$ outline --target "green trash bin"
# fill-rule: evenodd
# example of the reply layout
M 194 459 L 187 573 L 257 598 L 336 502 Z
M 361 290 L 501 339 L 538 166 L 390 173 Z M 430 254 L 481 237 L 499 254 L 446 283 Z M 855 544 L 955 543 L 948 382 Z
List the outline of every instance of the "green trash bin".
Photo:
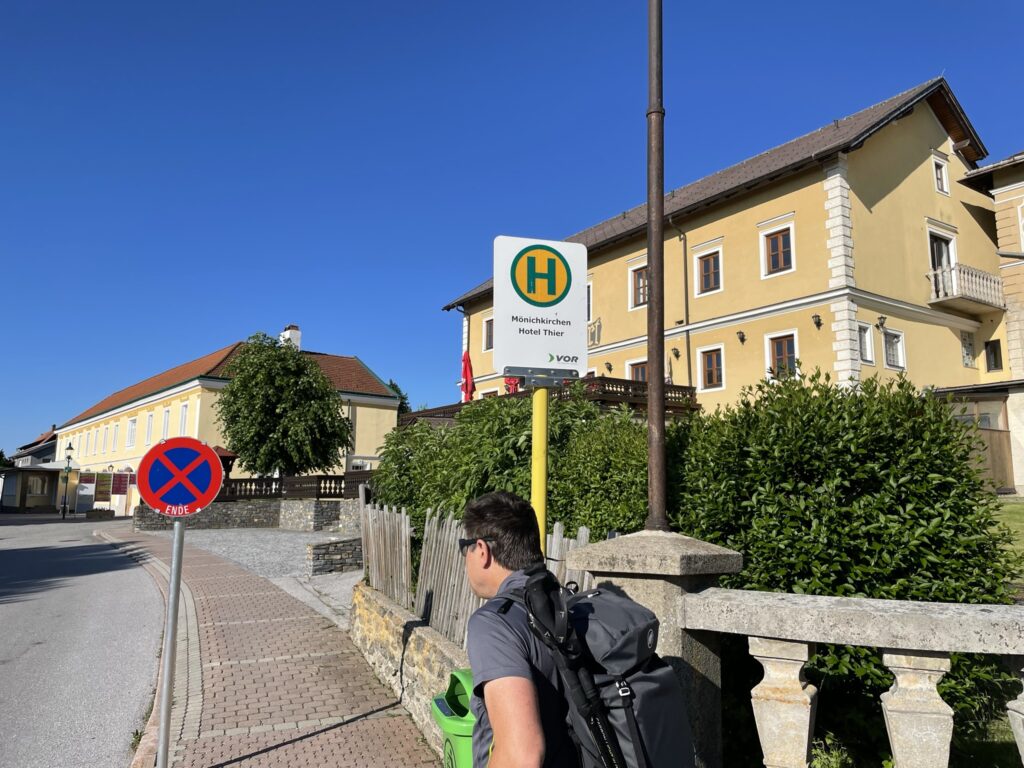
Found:
M 431 706 L 432 714 L 443 734 L 443 768 L 473 768 L 472 738 L 473 727 L 476 719 L 470 709 L 470 700 L 473 686 L 471 669 L 457 669 L 452 672 L 447 692 L 434 697 Z

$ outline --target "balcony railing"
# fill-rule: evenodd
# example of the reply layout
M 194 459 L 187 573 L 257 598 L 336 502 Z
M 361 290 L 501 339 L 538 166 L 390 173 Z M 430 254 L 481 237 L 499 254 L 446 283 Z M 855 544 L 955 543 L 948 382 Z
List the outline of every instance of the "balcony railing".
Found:
M 612 408 L 623 404 L 639 409 L 647 404 L 647 382 L 607 377 L 586 377 L 578 381 L 582 384 L 584 399 L 595 402 L 598 406 Z M 684 413 L 698 409 L 694 388 L 680 385 L 665 385 L 665 408 L 667 413 Z M 403 426 L 414 423 L 420 419 L 450 421 L 467 404 L 463 403 L 454 403 L 449 405 L 407 413 L 400 417 L 399 424 Z M 570 396 L 572 391 L 571 385 L 552 389 L 552 398 L 557 399 L 564 399 Z M 524 397 L 529 395 L 529 391 L 523 390 L 505 397 Z
M 216 501 L 230 501 L 250 499 L 281 498 L 300 499 L 327 499 L 358 498 L 358 486 L 369 481 L 373 474 L 371 470 L 354 470 L 342 475 L 329 475 L 265 478 L 225 479 Z
M 1000 308 L 1004 307 L 1002 282 L 999 276 L 961 263 L 951 266 L 933 270 L 927 274 L 931 289 L 930 303 L 948 303 L 957 308 L 970 310 L 973 303 Z

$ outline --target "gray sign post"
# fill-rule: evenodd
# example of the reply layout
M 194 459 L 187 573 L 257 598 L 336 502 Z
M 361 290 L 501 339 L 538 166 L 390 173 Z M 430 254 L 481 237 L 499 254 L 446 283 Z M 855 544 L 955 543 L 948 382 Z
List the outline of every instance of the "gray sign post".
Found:
M 159 706 L 160 710 L 157 768 L 167 768 L 171 744 L 170 729 L 174 682 L 178 615 L 184 541 L 184 518 L 198 513 L 217 497 L 223 481 L 223 468 L 217 454 L 206 444 L 188 436 L 161 441 L 145 454 L 139 466 L 137 485 L 142 500 L 160 514 L 174 518 L 172 558 L 168 588 L 167 610 L 163 643 Z

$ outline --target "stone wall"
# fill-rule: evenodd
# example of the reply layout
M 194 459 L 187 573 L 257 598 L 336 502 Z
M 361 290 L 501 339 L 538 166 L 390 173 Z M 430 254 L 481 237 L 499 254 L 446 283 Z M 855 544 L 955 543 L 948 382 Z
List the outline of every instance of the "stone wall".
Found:
M 307 545 L 307 575 L 311 576 L 362 569 L 363 565 L 361 537 L 354 537 L 333 539 L 329 541 Z
M 286 530 L 315 531 L 336 527 L 341 534 L 358 534 L 360 530 L 359 501 L 352 499 L 280 499 L 280 527 Z
M 205 529 L 222 528 L 277 528 L 280 522 L 280 499 L 252 499 L 226 502 L 215 502 L 201 512 L 183 519 L 187 528 Z M 173 528 L 174 519 L 157 513 L 147 505 L 141 503 L 134 511 L 134 530 L 168 530 Z
M 458 668 L 469 668 L 466 652 L 426 625 L 423 621 L 364 583 L 356 585 L 353 594 L 350 635 L 381 681 L 392 689 L 412 716 L 430 746 L 440 754 L 442 742 L 441 734 L 432 717 L 430 707 L 433 697 L 447 690 L 451 671 Z

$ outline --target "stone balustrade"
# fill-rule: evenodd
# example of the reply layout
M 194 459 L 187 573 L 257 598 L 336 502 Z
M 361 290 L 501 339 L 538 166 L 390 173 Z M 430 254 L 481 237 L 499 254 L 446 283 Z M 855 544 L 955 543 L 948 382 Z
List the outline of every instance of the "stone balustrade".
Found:
M 739 571 L 743 562 L 739 553 L 684 536 L 660 532 L 643 532 L 590 545 L 568 554 L 568 567 L 592 572 L 598 585 L 610 585 L 655 611 L 661 620 L 659 652 L 675 667 L 688 695 L 699 768 L 722 768 L 719 636 L 728 634 L 748 636 L 749 652 L 764 668 L 764 677 L 750 694 L 766 768 L 804 768 L 808 765 L 818 691 L 804 677 L 804 666 L 819 643 L 880 648 L 883 662 L 896 678 L 892 688 L 880 697 L 896 768 L 940 768 L 948 765 L 954 713 L 938 694 L 937 685 L 950 666 L 949 653 L 984 653 L 1009 657 L 1024 682 L 1024 606 L 971 605 L 814 596 L 724 589 L 715 586 L 718 576 Z M 1024 763 L 1024 693 L 1006 705 L 1011 725 Z

